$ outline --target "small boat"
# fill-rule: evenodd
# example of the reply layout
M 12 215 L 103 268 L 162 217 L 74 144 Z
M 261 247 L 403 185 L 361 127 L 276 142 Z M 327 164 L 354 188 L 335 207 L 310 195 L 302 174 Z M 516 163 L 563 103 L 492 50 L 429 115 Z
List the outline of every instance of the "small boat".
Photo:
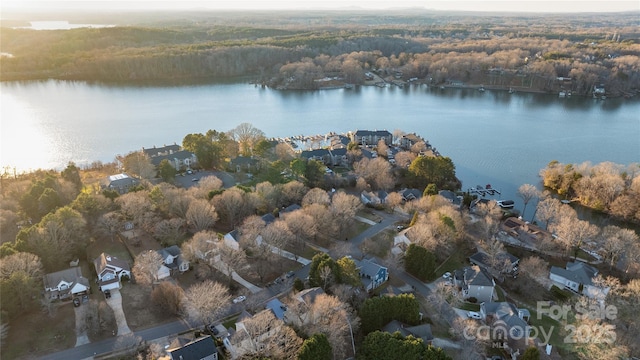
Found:
M 483 92 L 485 91 L 485 89 L 482 85 L 479 89 L 478 87 L 478 91 Z
M 559 93 L 559 97 L 561 97 L 561 98 L 566 96 L 566 92 L 564 91 L 560 91 Z
M 511 94 L 515 93 L 515 90 L 513 88 L 509 88 L 509 94 Z
M 513 200 L 497 200 L 496 202 L 498 206 L 499 206 L 504 209 L 513 209 L 515 204 Z

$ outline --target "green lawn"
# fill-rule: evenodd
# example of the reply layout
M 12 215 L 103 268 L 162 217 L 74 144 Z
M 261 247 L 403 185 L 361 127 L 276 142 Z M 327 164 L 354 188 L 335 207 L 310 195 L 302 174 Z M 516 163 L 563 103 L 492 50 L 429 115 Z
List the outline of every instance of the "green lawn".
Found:
M 467 302 L 465 302 L 460 306 L 459 307 L 460 309 L 468 311 L 476 311 L 476 312 L 480 310 L 480 306 L 481 305 Z
M 358 235 L 363 232 L 371 226 L 365 223 L 357 221 L 354 222 L 354 223 L 349 229 L 346 235 L 347 238 L 350 239 Z
M 498 302 L 504 302 L 505 300 L 505 296 L 504 292 L 501 287 L 497 286 L 495 288 L 498 299 Z
M 381 259 L 386 258 L 393 244 L 393 238 L 396 232 L 392 230 L 386 230 L 377 234 L 373 237 L 364 241 L 360 246 L 361 250 L 366 254 L 375 256 Z
M 458 251 L 449 256 L 443 263 L 434 270 L 434 273 L 439 276 L 445 272 L 449 272 L 453 273 L 455 270 L 462 269 L 466 264 L 466 260 L 463 253 Z
M 543 329 L 545 334 L 551 333 L 549 343 L 558 349 L 563 356 L 572 353 L 574 350 L 571 344 L 566 343 L 564 341 L 566 334 L 564 325 L 556 320 L 545 315 L 541 315 L 540 319 L 538 319 L 538 315 L 535 309 L 529 309 L 531 316 L 529 323 L 532 327 L 538 328 L 538 338 L 542 341 L 546 340 L 541 332 Z

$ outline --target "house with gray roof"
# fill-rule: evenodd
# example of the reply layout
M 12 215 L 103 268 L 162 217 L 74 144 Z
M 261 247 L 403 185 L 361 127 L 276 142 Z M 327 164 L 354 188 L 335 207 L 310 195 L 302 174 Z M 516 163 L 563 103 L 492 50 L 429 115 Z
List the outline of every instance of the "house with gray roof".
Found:
M 507 341 L 511 339 L 519 340 L 524 337 L 529 336 L 531 328 L 527 322 L 530 316 L 528 309 L 518 309 L 514 304 L 506 302 L 486 302 L 481 304 L 480 309 L 480 315 L 485 322 L 492 327 L 491 333 L 499 338 L 492 340 L 502 340 Z
M 45 291 L 45 295 L 50 299 L 67 299 L 79 295 L 88 293 L 90 288 L 88 279 L 83 276 L 80 267 L 73 267 L 71 268 L 52 273 L 46 274 L 43 279 Z
M 121 173 L 119 174 L 111 175 L 101 181 L 101 186 L 103 190 L 111 190 L 116 191 L 121 194 L 127 193 L 130 188 L 139 184 L 139 181 L 125 173 Z
M 300 157 L 309 160 L 314 160 L 319 161 L 326 165 L 332 164 L 332 159 L 330 151 L 327 149 L 316 149 L 312 150 L 308 150 L 300 152 Z
M 471 297 L 476 298 L 478 303 L 492 301 L 495 293 L 495 282 L 492 276 L 484 269 L 475 265 L 470 267 L 466 267 L 460 270 L 454 271 L 454 283 L 461 288 L 462 297 L 466 299 Z
M 452 191 L 448 190 L 441 190 L 437 192 L 439 193 L 438 194 L 453 204 L 454 206 L 459 208 L 462 205 L 463 197 L 458 195 Z
M 189 168 L 194 167 L 197 163 L 197 158 L 195 154 L 191 152 L 185 150 L 181 150 L 167 155 L 156 156 L 151 158 L 151 162 L 155 167 L 159 166 L 162 161 L 166 159 L 177 171 L 179 171 L 184 168 Z
M 180 248 L 176 245 L 174 245 L 169 247 L 158 250 L 157 251 L 163 260 L 162 265 L 158 271 L 157 279 L 160 280 L 168 277 L 177 272 L 183 273 L 189 270 L 189 262 L 182 257 Z
M 366 146 L 369 145 L 377 145 L 380 140 L 383 140 L 388 145 L 392 144 L 393 136 L 389 131 L 385 130 L 357 130 L 354 135 L 353 141 L 358 144 Z
M 259 167 L 259 161 L 252 157 L 242 156 L 238 156 L 230 160 L 229 166 L 231 171 L 239 172 L 242 171 L 251 172 L 257 170 Z
M 180 146 L 174 143 L 175 144 L 167 146 L 159 147 L 159 148 L 154 145 L 152 148 L 142 148 L 142 152 L 148 156 L 150 158 L 158 157 L 168 155 L 170 155 L 177 152 L 181 150 Z
M 165 350 L 172 360 L 218 360 L 218 350 L 212 337 L 208 336 L 203 336 L 179 347 Z
M 519 258 L 505 251 L 500 253 L 496 255 L 495 260 L 501 266 L 497 266 L 501 269 L 503 273 L 507 273 L 509 274 L 514 273 L 517 268 L 519 262 Z M 469 257 L 470 263 L 478 266 L 487 270 L 493 269 L 491 256 L 486 253 L 479 251 Z
M 431 326 L 429 324 L 425 324 L 414 326 L 408 325 L 396 320 L 392 320 L 382 328 L 382 332 L 387 332 L 392 334 L 398 332 L 405 337 L 412 336 L 418 339 L 422 339 L 425 345 L 430 345 L 434 337 L 431 330 Z
M 237 250 L 239 249 L 240 234 L 238 230 L 235 229 L 230 232 L 224 235 L 223 240 L 225 245 Z M 265 225 L 268 225 L 276 220 L 275 215 L 274 217 L 271 213 L 267 213 L 260 218 L 265 222 Z M 260 244 L 263 240 L 260 234 L 256 239 L 256 243 Z
M 594 284 L 593 280 L 598 274 L 598 270 L 588 264 L 578 261 L 573 262 L 568 262 L 565 268 L 562 268 L 554 266 L 551 267 L 549 276 L 551 280 L 562 288 L 566 288 L 591 298 L 603 298 L 609 292 L 610 288 L 606 287 L 600 287 Z
M 274 315 L 277 319 L 284 320 L 284 316 L 285 312 L 287 309 L 285 305 L 277 298 L 274 298 L 266 303 L 265 308 L 272 311 Z
M 366 291 L 370 291 L 376 289 L 388 280 L 388 269 L 385 267 L 378 264 L 372 259 L 368 259 L 358 260 L 352 259 L 354 262 L 361 278 L 361 281 Z
M 131 278 L 131 268 L 128 262 L 117 258 L 105 253 L 103 253 L 94 260 L 94 265 L 98 279 L 98 285 L 101 291 L 119 288 L 121 287 L 121 281 L 123 277 Z

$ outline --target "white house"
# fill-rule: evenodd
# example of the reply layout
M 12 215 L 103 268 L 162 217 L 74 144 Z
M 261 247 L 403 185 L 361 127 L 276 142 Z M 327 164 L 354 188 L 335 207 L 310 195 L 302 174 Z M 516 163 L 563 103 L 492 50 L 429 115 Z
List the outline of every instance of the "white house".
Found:
M 178 271 L 181 273 L 185 272 L 189 270 L 189 262 L 183 259 L 181 255 L 181 250 L 176 244 L 167 248 L 164 248 L 157 251 L 163 259 L 163 263 L 158 272 L 157 280 L 160 280 L 170 276 L 173 272 Z
M 98 284 L 101 291 L 109 290 L 121 287 L 120 281 L 125 276 L 129 278 L 131 277 L 131 269 L 129 263 L 125 261 L 105 253 L 103 253 L 93 261 L 98 278 Z
M 73 267 L 68 269 L 48 274 L 46 274 L 43 278 L 46 296 L 50 299 L 64 299 L 87 293 L 90 288 L 88 279 L 82 276 L 81 269 L 78 267 Z
M 230 232 L 224 235 L 223 240 L 224 244 L 229 247 L 233 248 L 234 250 L 238 250 L 239 248 L 240 235 L 237 229 Z M 277 219 L 271 214 L 269 213 L 262 216 L 261 218 L 265 223 L 267 225 L 275 221 Z M 256 239 L 256 243 L 259 244 L 263 241 L 261 235 L 258 235 Z
M 549 278 L 561 287 L 567 288 L 575 292 L 591 298 L 606 296 L 610 289 L 607 287 L 605 288 L 594 285 L 593 280 L 598 274 L 598 270 L 593 267 L 582 262 L 577 261 L 575 262 L 568 262 L 564 269 L 559 267 L 551 266 Z
M 464 269 L 455 271 L 454 276 L 454 283 L 462 289 L 462 296 L 466 299 L 471 297 L 476 298 L 478 303 L 492 301 L 495 293 L 495 282 L 492 276 L 488 274 L 485 270 L 477 266 L 473 266 L 469 267 L 465 267 Z

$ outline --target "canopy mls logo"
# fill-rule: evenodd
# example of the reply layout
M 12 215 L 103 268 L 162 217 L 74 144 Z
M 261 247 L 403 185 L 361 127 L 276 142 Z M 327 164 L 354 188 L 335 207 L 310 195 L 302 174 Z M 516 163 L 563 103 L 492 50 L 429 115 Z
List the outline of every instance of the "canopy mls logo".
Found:
M 617 319 L 617 308 L 612 305 L 606 306 L 602 303 L 596 304 L 578 304 L 573 307 L 566 305 L 553 305 L 548 301 L 537 302 L 537 320 L 543 320 L 543 314 L 556 321 L 568 321 L 569 313 L 573 313 L 576 320 L 583 321 L 578 325 L 568 324 L 564 325 L 564 332 L 565 336 L 562 341 L 566 343 L 578 343 L 613 344 L 616 340 L 615 326 L 602 321 Z M 488 342 L 493 347 L 504 347 L 504 342 L 511 340 L 519 340 L 524 339 L 528 341 L 538 338 L 543 346 L 549 344 L 553 334 L 557 330 L 555 325 L 544 326 L 540 325 L 535 326 L 509 325 L 501 320 L 497 320 L 491 326 L 485 324 L 478 326 L 465 327 L 463 335 L 466 340 L 479 340 Z

